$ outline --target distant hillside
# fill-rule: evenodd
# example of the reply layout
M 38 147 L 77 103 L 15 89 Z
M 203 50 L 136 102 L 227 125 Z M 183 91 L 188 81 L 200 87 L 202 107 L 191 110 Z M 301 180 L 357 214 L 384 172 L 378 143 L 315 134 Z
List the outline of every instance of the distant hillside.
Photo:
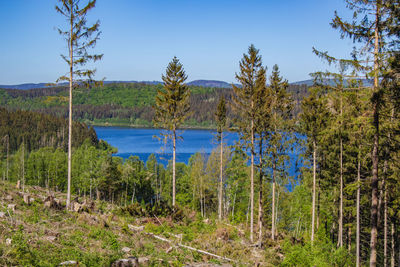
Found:
M 116 83 L 107 83 L 101 87 L 94 87 L 90 89 L 82 88 L 77 88 L 73 93 L 73 119 L 91 125 L 95 125 L 153 127 L 152 121 L 154 114 L 152 107 L 155 102 L 155 98 L 158 89 L 162 88 L 161 84 L 157 82 L 147 83 L 131 82 L 125 83 L 120 82 Z M 20 109 L 38 112 L 64 118 L 68 118 L 68 88 L 64 86 L 24 90 L 12 89 L 0 89 L 0 107 L 4 107 L 10 110 L 16 110 Z M 215 128 L 215 111 L 220 95 L 224 95 L 228 102 L 231 100 L 232 88 L 212 87 L 189 85 L 191 90 L 191 112 L 184 126 L 195 128 Z M 295 105 L 294 113 L 298 114 L 300 110 L 300 103 L 304 96 L 308 95 L 308 86 L 304 85 L 289 85 L 288 91 L 292 94 Z M 228 107 L 228 125 L 232 125 L 233 115 Z M 209 84 L 205 81 L 196 83 L 204 85 Z
M 154 114 L 153 107 L 157 90 L 162 88 L 161 82 L 130 82 L 126 83 L 120 82 L 115 83 L 107 82 L 103 87 L 94 87 L 90 89 L 82 88 L 75 89 L 73 93 L 73 119 L 91 125 L 137 126 L 142 127 L 152 127 L 152 121 Z M 68 118 L 68 88 L 64 86 L 59 86 L 25 90 L 13 89 L 0 89 L 0 107 L 4 107 L 10 110 L 29 110 L 64 118 Z M 191 112 L 184 126 L 196 128 L 215 128 L 214 115 L 219 97 L 223 94 L 229 102 L 233 90 L 229 87 L 208 87 L 212 85 L 221 86 L 229 83 L 202 80 L 204 81 L 194 81 L 197 86 L 189 83 L 191 91 Z M 294 114 L 300 113 L 300 103 L 304 96 L 308 95 L 308 86 L 290 84 L 288 90 L 292 95 L 295 105 Z M 232 115 L 229 107 L 228 112 L 228 124 L 232 123 Z
M 0 85 L 0 88 L 9 89 L 30 90 L 29 89 L 43 88 L 48 87 L 48 83 L 24 83 L 26 84 L 8 85 Z
M 188 83 L 189 86 L 211 87 L 214 88 L 231 88 L 231 84 L 228 83 L 223 81 L 209 80 L 195 80 Z M 26 84 L 6 85 L 0 85 L 0 88 L 7 89 L 12 89 L 27 90 L 41 88 L 55 87 L 55 85 L 51 85 L 50 83 L 24 83 Z M 153 85 L 159 84 L 163 84 L 162 83 L 161 81 L 104 81 L 104 84 L 116 84 L 120 83 L 125 84 L 137 83 Z M 58 86 L 66 86 L 69 84 L 64 82 L 57 85 Z
M 231 88 L 232 86 L 232 85 L 228 83 L 223 81 L 209 80 L 194 80 L 196 81 L 189 82 L 188 85 L 206 87 L 223 88 Z
M 50 85 L 50 83 L 29 83 L 13 85 L 0 85 L 0 88 L 7 89 L 12 89 L 27 90 L 41 88 L 58 87 L 62 86 L 66 86 L 69 84 L 65 82 L 57 85 Z M 204 87 L 211 88 L 232 88 L 232 84 L 224 81 L 212 80 L 196 80 L 186 83 L 190 86 Z M 144 84 L 153 85 L 162 84 L 162 81 L 104 81 L 104 84 Z M 312 79 L 307 80 L 299 81 L 290 83 L 290 85 L 297 85 L 314 86 L 314 80 Z M 372 80 L 362 79 L 364 85 L 368 86 L 372 86 Z M 327 84 L 334 85 L 334 80 L 327 80 Z
M 314 85 L 314 81 L 313 79 L 309 79 L 309 80 L 300 81 L 291 83 L 293 85 L 301 85 L 312 86 Z M 365 86 L 372 86 L 373 84 L 373 80 L 369 79 L 363 79 L 361 80 Z M 335 83 L 333 79 L 328 79 L 327 81 L 326 79 L 326 84 L 331 86 L 335 85 Z M 347 81 L 345 81 L 345 86 L 347 86 Z
M 68 82 L 64 82 L 55 85 L 54 83 L 28 83 L 13 85 L 0 85 L 0 88 L 7 89 L 11 89 L 26 90 L 42 88 L 49 88 L 53 87 L 68 86 Z M 108 84 L 125 83 L 123 84 L 132 83 L 155 84 L 160 84 L 163 82 L 159 81 L 104 81 L 104 84 Z

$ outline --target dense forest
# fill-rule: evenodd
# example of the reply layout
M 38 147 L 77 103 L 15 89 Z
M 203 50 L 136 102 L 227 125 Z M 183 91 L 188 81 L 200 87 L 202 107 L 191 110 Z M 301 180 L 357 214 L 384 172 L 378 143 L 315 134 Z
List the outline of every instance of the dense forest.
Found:
M 73 115 L 73 119 L 90 125 L 140 126 L 145 127 L 153 127 L 152 121 L 154 114 L 152 107 L 155 103 L 155 98 L 158 89 L 162 88 L 162 84 L 126 83 L 115 83 L 102 86 L 97 86 L 89 89 L 85 87 L 75 89 L 73 93 L 73 102 L 74 106 Z M 68 89 L 65 87 L 48 87 L 44 88 L 26 90 L 10 89 L 0 89 L 0 106 L 4 107 L 10 110 L 15 110 L 19 109 L 39 112 L 65 118 L 68 116 Z M 185 127 L 197 127 L 216 128 L 213 111 L 216 106 L 220 95 L 224 95 L 227 99 L 231 97 L 232 89 L 228 88 L 221 88 L 190 86 L 191 92 L 191 108 L 192 112 L 189 117 L 185 122 Z M 290 85 L 288 90 L 292 92 L 297 104 L 296 106 L 295 113 L 299 113 L 300 103 L 301 99 L 308 94 L 308 87 L 305 85 Z M 231 112 L 229 112 L 230 123 L 232 126 Z
M 2 150 L 12 153 L 16 151 L 23 143 L 28 152 L 44 147 L 59 148 L 66 152 L 67 145 L 68 127 L 68 121 L 62 118 L 30 111 L 23 111 L 19 110 L 15 111 L 9 111 L 4 108 L 0 108 L 0 128 L 1 144 Z M 96 133 L 92 127 L 88 128 L 84 123 L 74 122 L 73 134 L 72 135 L 74 147 L 79 147 L 88 138 L 93 146 L 99 143 Z

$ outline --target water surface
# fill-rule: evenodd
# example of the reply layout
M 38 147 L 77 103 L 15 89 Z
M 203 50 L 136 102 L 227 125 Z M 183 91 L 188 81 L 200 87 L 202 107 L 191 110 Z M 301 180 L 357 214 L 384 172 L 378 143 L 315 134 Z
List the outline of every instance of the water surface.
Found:
M 172 156 L 172 146 L 170 142 L 165 145 L 161 133 L 165 131 L 158 129 L 149 129 L 120 127 L 94 127 L 99 139 L 102 139 L 118 149 L 118 153 L 116 155 L 125 159 L 132 155 L 138 156 L 141 160 L 146 161 L 149 155 L 154 154 L 165 165 Z M 177 151 L 177 162 L 182 162 L 187 164 L 190 156 L 197 152 L 205 153 L 208 156 L 218 145 L 215 140 L 215 131 L 209 130 L 194 130 L 190 129 L 188 130 L 178 131 L 178 135 L 183 138 L 177 140 L 176 153 Z M 230 133 L 224 133 L 224 143 L 232 146 L 237 139 L 237 133 L 228 132 Z

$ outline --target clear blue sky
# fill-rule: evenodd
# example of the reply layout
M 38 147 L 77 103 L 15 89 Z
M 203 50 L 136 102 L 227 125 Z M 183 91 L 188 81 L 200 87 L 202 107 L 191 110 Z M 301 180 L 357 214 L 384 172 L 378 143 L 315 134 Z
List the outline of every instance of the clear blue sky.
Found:
M 102 35 L 95 50 L 104 54 L 104 59 L 95 65 L 98 71 L 97 79 L 104 77 L 108 80 L 161 80 L 161 76 L 172 57 L 177 56 L 182 62 L 190 80 L 210 79 L 234 82 L 234 75 L 238 70 L 238 63 L 248 46 L 253 43 L 260 51 L 263 57 L 263 63 L 271 70 L 273 64 L 278 64 L 281 70 L 281 74 L 291 82 L 309 79 L 309 73 L 319 70 L 324 70 L 328 67 L 312 54 L 312 46 L 338 56 L 347 57 L 353 45 L 350 40 L 341 40 L 338 32 L 332 29 L 329 25 L 335 10 L 347 17 L 351 14 L 345 7 L 345 0 L 159 0 L 98 0 L 96 8 L 89 13 L 88 22 L 100 19 Z M 56 0 L 0 0 L 0 84 L 14 84 L 32 82 L 53 82 L 68 70 L 66 64 L 59 55 L 66 52 L 66 45 L 57 32 L 56 27 L 63 27 L 67 24 L 54 8 Z

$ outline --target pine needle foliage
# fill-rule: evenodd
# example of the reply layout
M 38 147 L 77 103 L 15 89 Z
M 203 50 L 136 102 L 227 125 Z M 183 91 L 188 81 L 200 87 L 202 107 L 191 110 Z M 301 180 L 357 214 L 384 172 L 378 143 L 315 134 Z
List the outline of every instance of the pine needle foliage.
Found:
M 179 127 L 189 115 L 190 105 L 189 101 L 190 99 L 190 91 L 188 87 L 185 83 L 187 76 L 183 68 L 183 66 L 175 56 L 172 61 L 168 65 L 165 76 L 162 74 L 162 79 L 164 83 L 164 87 L 157 92 L 156 101 L 156 105 L 154 106 L 155 116 L 153 120 L 156 127 L 157 126 L 166 129 L 168 133 L 161 133 L 165 141 L 171 139 L 173 143 L 172 175 L 172 205 L 175 206 L 176 194 L 176 168 L 175 164 L 176 158 L 176 141 L 179 136 L 177 137 L 176 131 Z
M 190 96 L 190 91 L 188 87 L 185 83 L 187 76 L 182 65 L 175 56 L 172 61 L 168 65 L 165 76 L 162 74 L 162 79 L 164 83 L 164 87 L 158 90 L 156 98 L 156 105 L 153 106 L 155 113 L 154 119 L 153 121 L 156 126 L 169 130 L 175 130 L 182 124 L 189 114 L 190 106 L 189 100 Z

